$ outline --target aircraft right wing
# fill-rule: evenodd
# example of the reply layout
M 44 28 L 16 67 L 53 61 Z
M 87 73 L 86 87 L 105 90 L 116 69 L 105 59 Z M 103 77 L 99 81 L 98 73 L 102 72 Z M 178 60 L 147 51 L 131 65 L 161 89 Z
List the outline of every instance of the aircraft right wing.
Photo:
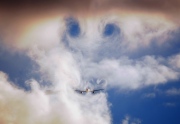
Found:
M 94 93 L 98 91 L 105 90 L 103 89 L 96 89 L 98 90 L 93 90 L 92 93 Z

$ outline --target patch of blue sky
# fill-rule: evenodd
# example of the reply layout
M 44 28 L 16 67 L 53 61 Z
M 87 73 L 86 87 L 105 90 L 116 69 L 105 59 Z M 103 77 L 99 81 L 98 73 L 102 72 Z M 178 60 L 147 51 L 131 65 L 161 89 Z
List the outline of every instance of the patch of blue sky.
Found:
M 73 17 L 69 17 L 65 19 L 66 23 L 66 30 L 62 36 L 61 42 L 62 41 L 66 47 L 67 48 L 72 52 L 76 52 L 75 51 L 77 52 L 77 48 L 72 47 L 69 42 L 68 37 L 70 36 L 72 38 L 79 38 L 79 36 L 81 33 L 81 31 L 80 26 L 78 20 Z
M 168 89 L 173 87 L 180 88 L 180 83 L 179 85 L 180 80 L 172 82 L 169 82 L 166 84 L 155 86 L 151 86 L 141 89 L 133 91 L 125 91 L 127 92 L 121 91 L 117 91 L 116 89 L 112 89 L 108 91 L 108 100 L 112 105 L 110 108 L 112 115 L 113 120 L 113 124 L 119 124 L 123 119 L 125 115 L 130 115 L 131 117 L 138 118 L 145 124 L 168 124 L 172 123 L 175 124 L 179 124 L 180 120 L 179 116 L 180 114 L 180 97 L 178 96 L 167 96 L 165 92 Z M 148 98 L 143 97 L 143 95 L 149 93 L 155 93 L 156 95 L 155 97 L 151 98 L 146 97 Z
M 0 43 L 0 70 L 8 75 L 10 81 L 11 81 L 17 86 L 26 90 L 30 90 L 30 87 L 24 82 L 27 80 L 33 78 L 39 80 L 37 79 L 41 79 L 40 78 L 37 72 L 38 68 L 38 66 L 26 55 L 21 52 L 14 51 L 10 50 L 10 48 L 4 45 L 2 44 L 4 43 Z
M 106 24 L 104 28 L 103 35 L 105 37 L 116 35 L 120 33 L 120 29 L 117 25 L 112 23 L 107 23 L 109 24 Z
M 66 23 L 67 29 L 68 34 L 72 37 L 78 37 L 79 36 L 81 32 L 79 23 L 75 18 L 71 17 L 70 17 L 66 19 Z

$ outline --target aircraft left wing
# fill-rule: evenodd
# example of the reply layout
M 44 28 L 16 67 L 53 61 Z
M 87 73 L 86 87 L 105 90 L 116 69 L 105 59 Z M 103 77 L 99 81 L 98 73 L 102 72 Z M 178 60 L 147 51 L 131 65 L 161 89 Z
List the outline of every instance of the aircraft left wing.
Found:
M 83 93 L 87 91 L 75 90 L 77 92 L 82 94 Z

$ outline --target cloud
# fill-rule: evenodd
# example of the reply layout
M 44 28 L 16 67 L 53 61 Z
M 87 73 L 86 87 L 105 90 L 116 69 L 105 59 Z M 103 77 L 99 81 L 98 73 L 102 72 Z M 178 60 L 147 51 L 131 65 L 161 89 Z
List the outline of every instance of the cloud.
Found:
M 154 22 L 152 18 L 147 21 L 143 17 L 139 16 L 134 19 L 133 16 L 119 18 L 118 16 L 105 16 L 107 17 L 96 18 L 96 20 L 90 21 L 79 18 L 75 21 L 79 21 L 78 25 L 82 30 L 78 36 L 72 38 L 68 31 L 63 36 L 62 42 L 65 43 L 65 47 L 69 50 L 78 62 L 77 64 L 80 68 L 82 79 L 88 80 L 95 79 L 105 79 L 108 83 L 108 87 L 114 87 L 135 89 L 146 86 L 153 85 L 157 85 L 161 83 L 165 83 L 171 80 L 177 80 L 179 77 L 179 71 L 173 68 L 173 64 L 171 62 L 171 57 L 167 58 L 159 57 L 155 55 L 146 55 L 141 57 L 137 59 L 133 59 L 128 57 L 129 55 L 138 49 L 150 47 L 152 42 L 156 41 L 159 45 L 166 42 L 170 42 L 171 38 L 170 32 L 177 29 L 173 26 L 174 24 L 164 20 L 160 20 L 160 22 Z M 103 32 L 108 24 L 114 26 L 111 30 L 112 33 L 110 35 L 104 36 Z M 89 27 L 94 27 L 93 30 Z M 131 27 L 136 26 L 133 28 Z
M 94 19 L 84 18 L 80 16 L 74 17 L 61 16 L 57 18 L 53 18 L 47 21 L 39 22 L 35 25 L 33 23 L 31 30 L 26 32 L 20 37 L 18 43 L 14 45 L 19 49 L 27 51 L 27 53 L 31 58 L 34 61 L 40 66 L 40 71 L 43 75 L 44 79 L 55 84 L 60 84 L 63 82 L 68 82 L 68 84 L 74 87 L 79 85 L 83 82 L 90 82 L 91 79 L 104 80 L 110 88 L 114 87 L 136 89 L 146 86 L 152 85 L 156 85 L 167 82 L 171 80 L 177 80 L 179 77 L 179 71 L 174 68 L 176 61 L 178 64 L 178 54 L 165 58 L 154 55 L 145 55 L 139 58 L 135 59 L 127 57 L 138 50 L 138 49 L 150 47 L 153 42 L 157 42 L 158 46 L 166 42 L 170 42 L 172 36 L 170 32 L 178 30 L 177 29 L 176 25 L 172 22 L 164 18 L 153 16 L 149 17 L 140 15 L 136 17 L 132 15 L 127 16 L 115 15 L 108 16 L 103 15 Z M 111 25 L 111 33 L 107 35 L 103 34 L 107 29 L 107 25 Z M 71 32 L 77 28 L 79 31 L 78 35 L 72 36 Z M 71 19 L 71 23 L 67 22 Z
M 136 118 L 128 117 L 130 116 L 125 116 L 125 118 L 123 119 L 121 124 L 141 124 L 141 120 Z
M 170 88 L 172 89 L 168 89 L 166 92 L 167 95 L 173 96 L 180 95 L 180 89 L 174 88 Z
M 5 75 L 1 73 L 2 83 L 0 88 L 7 87 L 12 90 L 6 90 L 1 94 L 8 94 L 4 101 L 8 103 L 7 106 L 1 105 L 0 107 L 5 108 L 12 106 L 13 115 L 16 114 L 14 122 L 30 124 L 34 122 L 39 123 L 87 123 L 111 123 L 111 118 L 106 93 L 100 93 L 96 95 L 88 95 L 82 96 L 76 93 L 72 90 L 80 88 L 84 89 L 89 85 L 93 88 L 102 87 L 98 84 L 102 84 L 104 88 L 128 89 L 133 90 L 153 85 L 158 85 L 163 83 L 167 83 L 172 80 L 179 80 L 179 71 L 175 68 L 178 64 L 179 52 L 175 55 L 167 57 L 152 55 L 144 55 L 138 58 L 128 57 L 141 48 L 146 48 L 150 47 L 154 41 L 158 45 L 164 44 L 166 42 L 170 42 L 172 37 L 171 32 L 177 32 L 177 25 L 170 20 L 161 16 L 147 16 L 139 14 L 130 15 L 126 14 L 116 14 L 108 15 L 103 13 L 97 16 L 90 16 L 74 15 L 69 17 L 68 12 L 63 14 L 52 13 L 50 12 L 42 15 L 38 12 L 33 16 L 33 12 L 25 13 L 27 12 L 22 13 L 16 17 L 11 17 L 11 14 L 7 14 L 7 17 L 1 22 L 1 36 L 3 41 L 8 45 L 13 46 L 18 52 L 23 52 L 29 56 L 31 60 L 39 66 L 38 71 L 44 82 L 50 82 L 51 86 L 45 86 L 41 83 L 35 80 L 31 80 L 27 79 L 27 84 L 31 84 L 32 92 L 25 92 L 17 88 L 13 88 Z M 18 104 L 8 101 L 12 99 L 21 103 L 25 106 L 22 111 L 26 114 L 16 113 L 12 105 L 16 106 L 20 105 Z M 10 120 L 5 118 L 2 114 L 1 120 L 5 123 L 9 123 Z M 28 4 L 13 5 L 16 9 L 16 6 L 30 6 L 33 2 Z M 48 95 L 44 92 L 50 90 L 57 93 Z M 130 123 L 129 117 L 126 117 L 123 123 Z M 11 117 L 11 113 L 8 111 L 6 115 L 7 117 Z M 78 29 L 78 34 L 73 34 L 73 31 Z M 153 96 L 151 93 L 148 97 Z M 9 19 L 9 23 L 5 21 Z M 20 116 L 23 120 L 19 120 Z M 17 28 L 19 31 L 15 32 Z
M 175 107 L 176 105 L 177 104 L 172 102 L 171 102 L 164 103 L 165 106 L 170 107 Z
M 0 117 L 0 121 L 2 124 L 13 123 L 17 123 L 21 124 L 26 123 L 28 124 L 33 123 L 43 123 L 44 118 L 43 120 L 40 120 L 48 115 L 44 114 L 48 111 L 49 111 L 48 104 L 48 100 L 46 96 L 38 89 L 37 84 L 36 86 L 34 85 L 35 92 L 29 94 L 25 92 L 24 91 L 12 86 L 12 83 L 8 81 L 8 79 L 7 75 L 2 72 L 0 72 L 0 96 L 0 108 L 1 112 Z M 35 84 L 38 83 L 34 81 L 30 82 Z M 44 123 L 47 123 L 45 120 Z
M 169 63 L 172 64 L 175 69 L 179 70 L 180 68 L 180 55 L 178 54 L 179 55 L 175 55 L 170 58 Z
M 56 20 L 55 22 L 47 23 L 36 26 L 33 32 L 29 32 L 27 36 L 21 38 L 24 44 L 15 44 L 17 50 L 21 52 L 25 52 L 31 59 L 33 61 L 39 66 L 38 70 L 43 81 L 51 82 L 51 86 L 45 86 L 41 83 L 34 80 L 27 80 L 26 84 L 30 84 L 32 90 L 30 93 L 24 92 L 17 88 L 13 88 L 7 80 L 7 76 L 1 76 L 3 81 L 1 83 L 8 86 L 11 90 L 5 91 L 6 92 L 1 94 L 8 94 L 9 97 L 3 99 L 7 104 L 8 106 L 0 105 L 0 107 L 7 109 L 12 106 L 12 110 L 9 111 L 5 116 L 11 119 L 6 119 L 4 116 L 0 117 L 0 121 L 4 124 L 12 122 L 21 124 L 28 123 L 26 124 L 37 123 L 64 123 L 68 124 L 75 123 L 103 123 L 107 124 L 111 122 L 110 114 L 107 100 L 107 96 L 105 93 L 101 93 L 94 95 L 88 94 L 90 95 L 82 96 L 77 94 L 73 91 L 75 88 L 79 88 L 78 85 L 83 84 L 83 80 L 81 78 L 79 66 L 78 66 L 72 53 L 67 50 L 62 44 L 59 40 L 58 35 L 59 37 L 58 30 L 59 26 Z M 47 96 L 45 90 L 60 91 L 56 94 Z M 23 114 L 17 112 L 13 107 L 18 108 L 22 105 Z M 11 99 L 20 102 L 24 105 L 16 104 L 10 101 Z M 13 121 L 10 117 L 16 115 Z M 87 88 L 84 84 L 82 88 Z M 16 91 L 21 92 L 16 95 Z M 47 119 L 41 119 L 45 117 Z M 3 85 L 1 88 L 4 89 Z M 24 95 L 21 97 L 20 95 Z M 20 119 L 23 118 L 23 120 Z
M 40 69 L 40 71 L 44 80 L 47 81 L 51 82 L 51 86 L 50 88 L 55 91 L 59 91 L 59 93 L 63 95 L 58 97 L 60 101 L 64 103 L 63 108 L 65 107 L 65 109 L 62 113 L 60 110 L 61 115 L 65 118 L 65 123 L 82 123 L 86 122 L 93 123 L 110 123 L 110 118 L 108 105 L 107 98 L 106 94 L 102 93 L 95 95 L 80 96 L 72 91 L 73 89 L 80 88 L 79 85 L 83 85 L 83 89 L 87 88 L 86 87 L 83 83 L 80 72 L 80 69 L 71 53 L 66 50 L 60 43 L 52 47 L 52 46 L 45 47 L 41 47 L 41 42 L 40 45 L 35 44 L 37 45 L 31 47 L 28 51 L 29 56 L 39 65 Z M 68 116 L 63 112 L 66 110 L 68 114 L 72 115 L 72 120 L 71 118 L 69 122 Z M 95 119 L 91 120 L 93 119 L 91 118 L 97 118 Z
M 106 95 L 101 93 L 96 95 L 82 96 L 76 94 L 72 91 L 66 91 L 67 89 L 62 90 L 58 93 L 53 95 L 46 95 L 43 89 L 40 88 L 38 82 L 32 79 L 26 82 L 31 85 L 32 91 L 30 92 L 26 92 L 16 87 L 12 86 L 12 82 L 9 82 L 6 74 L 0 71 L 0 111 L 1 109 L 0 120 L 1 124 L 13 123 L 24 124 L 24 123 L 29 124 L 36 123 L 34 124 L 64 123 L 68 124 L 75 123 L 83 123 L 88 122 L 93 124 L 96 123 L 110 123 L 110 121 L 106 99 Z
M 178 77 L 179 73 L 168 67 L 162 64 L 154 58 L 150 56 L 147 56 L 138 61 L 124 58 L 123 58 L 116 60 L 106 59 L 97 64 L 98 63 L 87 63 L 87 66 L 85 72 L 85 77 L 89 78 L 87 77 L 93 78 L 93 77 L 107 80 L 108 84 L 110 87 L 114 87 L 125 88 L 135 89 L 151 85 L 157 85 L 159 84 L 168 82 L 170 80 L 174 80 L 178 79 Z M 101 72 L 102 73 L 97 73 L 97 72 Z
M 122 124 L 128 124 L 129 122 L 129 118 L 127 116 L 122 122 Z
M 146 98 L 155 98 L 156 96 L 156 94 L 154 93 L 146 93 L 148 94 L 144 94 L 143 97 Z

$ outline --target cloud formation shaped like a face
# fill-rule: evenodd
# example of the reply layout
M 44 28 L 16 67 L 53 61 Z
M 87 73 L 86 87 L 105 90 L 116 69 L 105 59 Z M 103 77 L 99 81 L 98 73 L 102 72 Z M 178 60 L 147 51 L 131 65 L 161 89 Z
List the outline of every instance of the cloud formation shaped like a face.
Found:
M 109 109 L 106 93 L 101 93 L 94 95 L 88 95 L 82 96 L 74 92 L 74 89 L 79 88 L 85 89 L 88 85 L 93 88 L 101 87 L 107 89 L 111 88 L 124 89 L 136 89 L 149 86 L 150 85 L 156 85 L 179 79 L 179 52 L 168 57 L 146 54 L 133 58 L 133 54 L 137 51 L 144 52 L 140 50 L 152 47 L 153 42 L 158 46 L 171 41 L 172 36 L 171 32 L 177 32 L 177 25 L 172 22 L 172 21 L 162 17 L 152 16 L 150 17 L 141 15 L 117 15 L 115 14 L 110 16 L 102 14 L 97 17 L 91 16 L 92 17 L 78 16 L 68 18 L 67 15 L 60 15 L 54 19 L 48 19 L 44 21 L 34 22 L 27 26 L 22 34 L 16 38 L 17 42 L 9 42 L 20 52 L 24 52 L 38 65 L 40 74 L 42 81 L 40 82 L 46 81 L 52 84 L 48 87 L 34 80 L 27 80 L 31 85 L 32 91 L 28 93 L 16 88 L 12 87 L 5 74 L 1 73 L 2 96 L 8 96 L 1 99 L 3 99 L 1 107 L 6 115 L 1 115 L 0 120 L 4 123 L 16 122 L 19 123 L 58 123 L 97 123 L 111 123 L 111 119 Z M 58 94 L 48 96 L 45 92 L 46 89 L 50 89 Z M 17 114 L 17 110 L 12 106 L 13 104 L 22 111 Z M 12 112 L 8 111 L 8 107 L 12 108 Z M 18 116 L 11 117 L 12 114 L 16 114 Z M 24 116 L 23 120 L 21 120 L 20 116 Z M 11 35 L 10 33 L 4 37 Z M 13 27 L 7 29 L 13 29 Z M 26 25 L 25 21 L 23 24 Z M 17 102 L 21 104 L 16 104 Z
M 155 55 L 143 55 L 136 59 L 133 59 L 133 53 L 138 50 L 145 49 L 151 47 L 152 44 L 159 46 L 168 42 L 171 42 L 173 35 L 170 33 L 177 30 L 176 25 L 162 18 L 159 21 L 157 17 L 153 18 L 144 17 L 140 16 L 135 17 L 131 16 L 129 17 L 125 17 L 121 19 L 116 16 L 110 16 L 105 18 L 99 18 L 95 20 L 91 21 L 81 20 L 82 19 L 76 20 L 74 19 L 78 25 L 78 29 L 82 29 L 78 36 L 71 36 L 71 32 L 67 31 L 63 35 L 62 41 L 66 48 L 68 50 L 78 63 L 77 64 L 80 70 L 81 78 L 88 81 L 92 79 L 103 79 L 107 82 L 110 87 L 115 87 L 135 89 L 146 86 L 152 85 L 156 85 L 170 81 L 175 80 L 179 78 L 179 71 L 173 67 L 177 65 L 178 61 L 177 62 L 179 52 L 176 56 L 169 56 L 168 58 Z M 107 26 L 111 26 L 111 28 L 107 28 Z M 93 29 L 89 27 L 94 27 Z M 106 33 L 109 31 L 111 33 Z M 176 64 L 171 64 L 176 62 Z M 173 60 L 170 58 L 174 58 Z

